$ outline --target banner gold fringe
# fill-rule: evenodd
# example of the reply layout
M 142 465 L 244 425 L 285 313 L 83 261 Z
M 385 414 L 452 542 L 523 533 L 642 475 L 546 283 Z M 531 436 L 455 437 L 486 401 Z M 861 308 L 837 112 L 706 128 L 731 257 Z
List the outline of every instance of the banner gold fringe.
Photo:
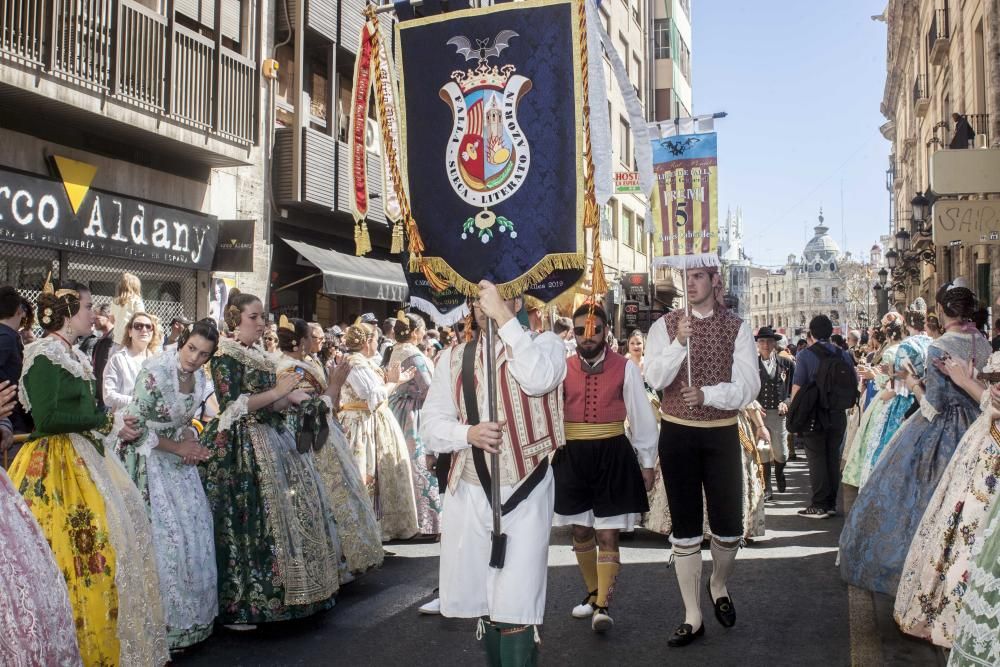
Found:
M 548 254 L 530 270 L 516 280 L 496 285 L 503 299 L 512 299 L 520 296 L 533 285 L 548 277 L 554 271 L 560 269 L 586 269 L 586 258 L 576 253 Z M 479 295 L 479 284 L 468 281 L 461 276 L 440 257 L 410 257 L 410 271 L 422 271 L 427 275 L 428 270 L 432 271 L 439 280 L 445 279 L 444 287 L 451 286 L 464 295 L 474 297 Z

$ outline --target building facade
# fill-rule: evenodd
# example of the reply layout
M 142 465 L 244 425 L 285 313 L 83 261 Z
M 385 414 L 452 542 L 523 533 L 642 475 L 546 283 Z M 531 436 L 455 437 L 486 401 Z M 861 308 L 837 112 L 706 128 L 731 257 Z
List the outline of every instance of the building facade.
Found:
M 932 155 L 941 150 L 984 150 L 1000 141 L 1000 62 L 987 54 L 996 53 L 1000 39 L 1000 19 L 997 3 L 983 0 L 890 0 L 882 18 L 887 22 L 887 75 L 881 110 L 888 120 L 881 132 L 892 144 L 886 181 L 890 200 L 889 231 L 894 247 L 886 248 L 886 262 L 892 266 L 891 301 L 902 307 L 921 295 L 932 307 L 937 287 L 959 276 L 964 277 L 985 303 L 990 303 L 1000 287 L 1000 256 L 997 245 L 933 245 L 931 231 L 932 216 L 927 214 L 924 223 L 914 218 L 912 201 L 930 188 L 930 164 Z M 977 193 L 974 197 L 997 197 L 997 193 Z M 965 122 L 971 129 L 971 137 L 965 134 Z
M 650 118 L 657 121 L 688 117 L 693 114 L 692 87 L 692 29 L 690 0 L 667 0 L 652 4 L 649 26 L 650 41 L 652 49 L 651 85 L 653 92 Z
M 650 265 L 650 240 L 644 229 L 644 216 L 647 204 L 645 197 L 634 193 L 619 193 L 612 197 L 603 211 L 605 233 L 601 246 L 606 278 L 611 292 L 605 301 L 615 322 L 616 333 L 620 336 L 627 335 L 623 306 L 629 288 L 624 285 L 630 274 L 648 274 Z M 599 9 L 600 18 L 635 90 L 643 107 L 645 118 L 649 118 L 650 90 L 648 85 L 647 22 L 651 4 L 643 0 L 617 0 L 601 3 Z M 613 172 L 632 172 L 636 171 L 634 135 L 622 95 L 614 78 L 609 57 L 605 51 L 604 60 L 604 76 L 607 90 L 611 128 Z M 588 246 L 588 255 L 592 260 L 592 248 Z
M 738 300 L 738 313 L 741 319 L 746 320 L 750 317 L 750 307 L 752 299 L 751 284 L 752 268 L 750 258 L 746 256 L 743 244 L 743 223 L 742 210 L 738 207 L 735 212 L 728 210 L 725 221 L 719 224 L 719 252 L 723 278 L 727 293 Z
M 188 317 L 208 315 L 213 294 L 222 294 L 231 286 L 263 295 L 269 251 L 262 222 L 265 196 L 260 117 L 267 87 L 259 67 L 266 46 L 262 26 L 269 7 L 266 0 L 224 0 L 217 15 L 210 6 L 181 1 L 166 4 L 124 0 L 66 3 L 53 0 L 18 0 L 0 16 L 0 141 L 4 147 L 0 162 L 0 281 L 35 297 L 47 275 L 87 283 L 98 303 L 110 301 L 123 271 L 140 276 L 147 310 L 163 319 L 182 313 Z M 255 261 L 233 266 L 239 272 L 214 273 L 216 249 L 238 246 Z
M 864 292 L 871 291 L 855 273 L 863 266 L 854 261 L 849 254 L 844 254 L 831 236 L 821 213 L 813 235 L 799 256 L 790 254 L 784 267 L 753 275 L 750 279 L 749 322 L 755 331 L 763 326 L 770 326 L 794 341 L 806 330 L 812 317 L 822 314 L 830 317 L 838 334 L 869 320 L 868 310 L 874 312 L 873 296 L 862 292 L 853 295 L 848 287 L 852 280 L 865 286 Z

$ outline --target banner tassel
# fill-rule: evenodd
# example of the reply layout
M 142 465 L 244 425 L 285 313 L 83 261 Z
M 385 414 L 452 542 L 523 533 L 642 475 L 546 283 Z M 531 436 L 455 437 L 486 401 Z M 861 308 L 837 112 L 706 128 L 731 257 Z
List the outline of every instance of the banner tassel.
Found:
M 403 252 L 404 243 L 403 234 L 403 227 L 401 221 L 396 221 L 393 226 L 392 237 L 390 252 L 392 254 L 398 254 Z
M 354 232 L 355 252 L 356 256 L 360 256 L 364 254 L 364 251 L 362 246 L 360 225 L 356 224 L 354 228 Z

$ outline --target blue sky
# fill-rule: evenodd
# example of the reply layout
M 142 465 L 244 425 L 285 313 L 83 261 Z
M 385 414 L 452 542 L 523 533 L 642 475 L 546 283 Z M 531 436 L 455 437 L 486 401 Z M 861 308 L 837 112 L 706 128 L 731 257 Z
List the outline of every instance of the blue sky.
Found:
M 889 201 L 884 179 L 891 145 L 877 131 L 885 120 L 879 110 L 885 78 L 886 25 L 869 17 L 881 13 L 886 0 L 794 0 L 749 3 L 744 0 L 696 0 L 693 4 L 693 103 L 695 115 L 725 110 L 730 115 L 715 124 L 719 134 L 720 223 L 728 207 L 743 206 L 745 248 L 756 264 L 783 264 L 788 254 L 802 252 L 804 228 L 811 239 L 820 205 L 832 235 L 842 246 L 842 215 L 847 236 L 846 250 L 865 254 L 881 233 L 887 233 Z

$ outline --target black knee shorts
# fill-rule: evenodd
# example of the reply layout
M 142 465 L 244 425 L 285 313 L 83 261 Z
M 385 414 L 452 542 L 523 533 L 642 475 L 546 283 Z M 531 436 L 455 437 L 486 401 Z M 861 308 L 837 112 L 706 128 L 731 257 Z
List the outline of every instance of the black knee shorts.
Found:
M 737 425 L 706 428 L 691 427 L 662 420 L 659 441 L 659 459 L 672 521 L 672 536 L 676 541 L 703 537 L 703 490 L 711 533 L 720 537 L 738 537 L 743 535 L 743 477 L 742 455 Z
M 640 466 L 634 449 L 625 434 L 611 438 L 596 440 L 569 440 L 565 446 L 557 450 L 552 463 L 555 485 L 555 513 L 570 516 L 593 510 L 596 517 L 608 517 L 631 513 L 640 513 L 648 511 L 648 501 Z

